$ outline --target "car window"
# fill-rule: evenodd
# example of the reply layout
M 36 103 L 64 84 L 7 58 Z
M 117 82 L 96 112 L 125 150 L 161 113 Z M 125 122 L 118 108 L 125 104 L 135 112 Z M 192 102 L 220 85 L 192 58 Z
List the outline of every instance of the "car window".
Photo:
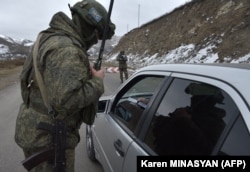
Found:
M 144 110 L 146 109 L 149 102 L 151 98 L 154 94 L 156 90 L 159 86 L 163 79 L 163 77 L 155 76 L 149 76 L 138 79 L 133 79 L 138 81 L 132 85 L 124 91 L 125 90 L 122 90 L 123 94 L 119 95 L 116 102 L 114 109 L 113 107 L 113 112 L 114 116 L 130 130 L 133 132 L 134 131 L 141 116 Z
M 230 132 L 223 145 L 220 151 L 220 155 L 240 156 L 249 156 L 250 154 L 250 137 L 249 132 L 246 125 L 243 120 L 241 116 L 237 119 L 237 120 Z
M 210 155 L 223 131 L 226 127 L 232 117 L 239 114 L 239 110 L 229 95 L 219 88 L 208 84 L 181 79 L 176 78 L 172 83 L 161 102 L 153 118 L 145 139 L 145 143 L 155 152 L 159 155 Z

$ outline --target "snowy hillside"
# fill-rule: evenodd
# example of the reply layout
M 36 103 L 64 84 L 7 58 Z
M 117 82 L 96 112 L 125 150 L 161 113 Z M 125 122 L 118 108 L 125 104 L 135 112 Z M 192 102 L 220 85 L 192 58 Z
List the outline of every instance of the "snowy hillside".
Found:
M 29 52 L 31 47 L 33 44 L 33 42 L 29 40 L 25 39 L 17 39 L 13 38 L 3 35 L 0 34 L 0 60 L 3 60 L 17 58 L 23 58 L 27 57 L 28 52 Z

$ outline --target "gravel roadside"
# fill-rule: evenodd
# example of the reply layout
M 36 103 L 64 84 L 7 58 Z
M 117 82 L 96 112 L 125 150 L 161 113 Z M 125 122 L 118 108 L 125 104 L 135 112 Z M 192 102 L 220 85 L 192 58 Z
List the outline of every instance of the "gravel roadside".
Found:
M 18 67 L 8 69 L 4 68 L 0 68 L 0 90 L 1 90 L 9 86 L 18 82 L 19 82 L 19 78 L 22 68 L 22 66 L 18 66 Z

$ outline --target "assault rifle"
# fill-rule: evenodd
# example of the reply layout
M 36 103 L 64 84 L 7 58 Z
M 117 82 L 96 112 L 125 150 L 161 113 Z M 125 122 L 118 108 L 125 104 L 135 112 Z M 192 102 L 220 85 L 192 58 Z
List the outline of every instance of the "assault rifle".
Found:
M 47 123 L 41 122 L 38 125 L 38 129 L 44 130 L 51 134 L 52 136 L 52 144 L 53 144 L 51 148 L 48 148 L 34 154 L 29 157 L 22 162 L 23 166 L 29 171 L 36 166 L 45 161 L 49 161 L 54 163 L 53 170 L 53 172 L 64 172 L 65 170 L 65 159 L 66 139 L 66 133 L 67 131 L 66 126 L 64 121 L 58 119 L 54 119 L 54 123 L 52 125 Z
M 110 19 L 111 14 L 114 0 L 111 0 L 110 2 L 108 14 L 107 19 L 107 21 L 105 25 L 103 36 L 101 45 L 99 53 L 99 57 L 98 58 L 94 64 L 94 68 L 97 70 L 100 70 L 101 68 L 102 62 L 102 58 L 105 45 L 105 43 L 107 35 L 108 29 L 109 29 Z

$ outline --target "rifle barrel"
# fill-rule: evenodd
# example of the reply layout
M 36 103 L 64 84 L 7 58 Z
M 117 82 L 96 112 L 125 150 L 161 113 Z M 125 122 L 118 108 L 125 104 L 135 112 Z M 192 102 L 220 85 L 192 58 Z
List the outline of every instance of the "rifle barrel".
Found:
M 106 41 L 107 34 L 109 27 L 110 21 L 110 17 L 112 12 L 113 4 L 114 0 L 111 0 L 110 2 L 108 14 L 107 19 L 107 23 L 105 25 L 103 36 L 101 45 L 99 53 L 99 56 L 96 63 L 94 67 L 96 70 L 100 70 L 101 66 L 103 53 L 105 45 L 105 41 Z

